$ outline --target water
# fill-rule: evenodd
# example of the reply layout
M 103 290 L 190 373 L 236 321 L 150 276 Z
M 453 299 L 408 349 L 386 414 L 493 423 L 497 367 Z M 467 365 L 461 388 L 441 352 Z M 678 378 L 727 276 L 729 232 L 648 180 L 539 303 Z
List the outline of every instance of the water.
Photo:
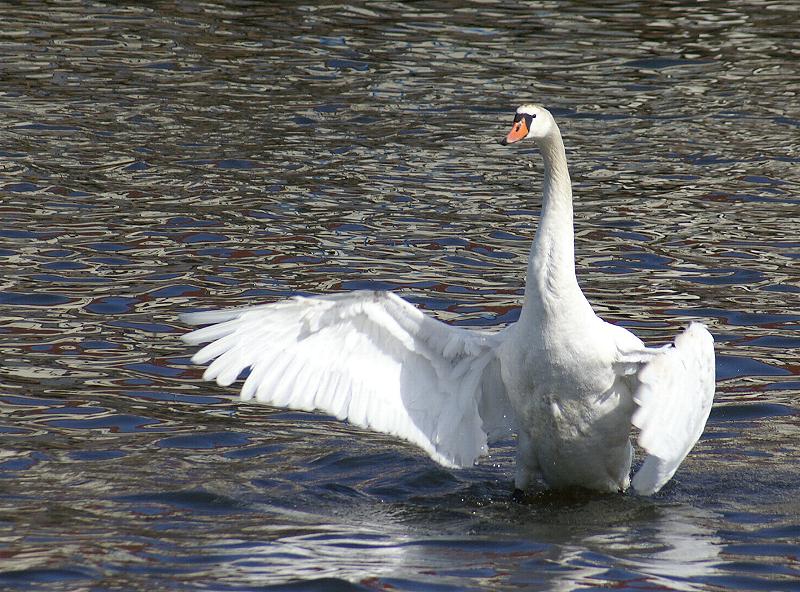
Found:
M 800 590 L 800 389 L 799 234 L 800 86 L 797 6 L 778 2 L 635 3 L 484 3 L 168 4 L 6 4 L 0 11 L 0 424 L 0 588 L 25 590 L 280 589 L 359 590 L 537 589 Z M 717 340 L 718 396 L 706 433 L 671 483 L 654 498 L 536 492 L 524 503 L 511 503 L 512 441 L 473 469 L 450 472 L 409 446 L 318 416 L 236 404 L 232 391 L 204 383 L 181 342 L 177 312 L 369 287 L 396 290 L 441 320 L 496 329 L 516 319 L 526 258 L 538 215 L 541 162 L 532 146 L 502 148 L 494 142 L 507 131 L 515 106 L 530 100 L 549 105 L 561 124 L 574 181 L 579 281 L 598 312 L 655 344 L 664 343 L 692 318 L 708 323 Z

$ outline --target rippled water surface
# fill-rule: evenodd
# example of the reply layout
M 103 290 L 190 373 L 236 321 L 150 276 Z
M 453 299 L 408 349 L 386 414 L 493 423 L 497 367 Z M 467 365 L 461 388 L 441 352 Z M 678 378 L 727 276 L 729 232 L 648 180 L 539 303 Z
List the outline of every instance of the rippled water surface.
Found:
M 480 589 L 800 590 L 800 96 L 799 7 L 793 2 L 614 3 L 554 2 L 521 3 L 486 0 L 462 3 L 118 3 L 5 4 L 0 16 L 0 588 L 27 590 L 337 589 L 448 590 Z M 498 329 L 516 319 L 528 249 L 538 219 L 541 161 L 533 147 L 498 147 L 518 103 L 547 104 L 561 123 L 575 186 L 576 244 L 580 283 L 600 314 L 637 332 L 649 344 L 664 343 L 692 318 L 708 323 L 717 340 L 718 395 L 706 433 L 671 483 L 654 498 L 538 493 L 524 503 L 510 502 L 513 441 L 470 470 L 447 471 L 410 446 L 318 416 L 235 403 L 234 391 L 203 383 L 180 341 L 179 311 L 271 301 L 291 295 L 369 288 L 394 289 L 443 321 Z

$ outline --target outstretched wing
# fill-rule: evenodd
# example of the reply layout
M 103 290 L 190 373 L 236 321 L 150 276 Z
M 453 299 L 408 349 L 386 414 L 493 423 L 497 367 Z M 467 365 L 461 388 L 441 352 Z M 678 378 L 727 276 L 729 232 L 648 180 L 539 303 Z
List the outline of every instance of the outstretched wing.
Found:
M 633 395 L 637 408 L 632 417 L 632 423 L 641 430 L 637 441 L 648 453 L 644 463 L 633 477 L 632 484 L 637 493 L 648 495 L 657 492 L 673 475 L 683 460 L 701 436 L 711 409 L 715 388 L 715 367 L 713 338 L 704 325 L 692 322 L 689 327 L 677 337 L 673 347 L 666 347 L 659 350 L 646 350 L 652 355 L 639 363 Z
M 350 293 L 316 297 L 297 297 L 276 303 L 247 308 L 182 314 L 181 319 L 191 324 L 215 323 L 182 336 L 188 344 L 208 343 L 191 358 L 197 365 L 212 361 L 202 377 L 224 386 L 231 385 L 246 368 L 252 369 L 241 390 L 241 400 L 255 400 L 274 406 L 310 411 L 316 409 L 366 428 L 400 437 L 423 448 L 436 461 L 447 466 L 467 466 L 486 453 L 487 442 L 511 431 L 514 421 L 501 378 L 495 352 L 503 334 L 480 333 L 446 325 L 428 316 L 391 292 L 356 291 Z

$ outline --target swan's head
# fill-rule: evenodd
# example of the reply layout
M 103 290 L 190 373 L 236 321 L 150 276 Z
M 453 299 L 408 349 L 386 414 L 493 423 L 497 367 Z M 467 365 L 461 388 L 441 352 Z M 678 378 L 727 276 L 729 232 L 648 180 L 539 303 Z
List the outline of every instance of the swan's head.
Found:
M 554 118 L 548 110 L 538 105 L 529 104 L 520 106 L 516 111 L 511 131 L 499 142 L 503 145 L 511 144 L 527 138 L 532 138 L 536 140 L 544 138 L 548 136 L 556 126 Z

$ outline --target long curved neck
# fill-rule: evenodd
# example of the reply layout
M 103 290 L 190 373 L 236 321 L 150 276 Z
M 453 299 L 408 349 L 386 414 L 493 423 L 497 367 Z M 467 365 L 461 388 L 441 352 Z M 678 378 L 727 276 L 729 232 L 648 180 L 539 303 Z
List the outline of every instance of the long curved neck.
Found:
M 540 222 L 531 249 L 528 267 L 523 312 L 535 312 L 540 319 L 542 315 L 569 314 L 588 305 L 578 285 L 575 274 L 572 190 L 563 141 L 558 128 L 554 125 L 553 132 L 538 142 L 544 163 L 543 199 Z

